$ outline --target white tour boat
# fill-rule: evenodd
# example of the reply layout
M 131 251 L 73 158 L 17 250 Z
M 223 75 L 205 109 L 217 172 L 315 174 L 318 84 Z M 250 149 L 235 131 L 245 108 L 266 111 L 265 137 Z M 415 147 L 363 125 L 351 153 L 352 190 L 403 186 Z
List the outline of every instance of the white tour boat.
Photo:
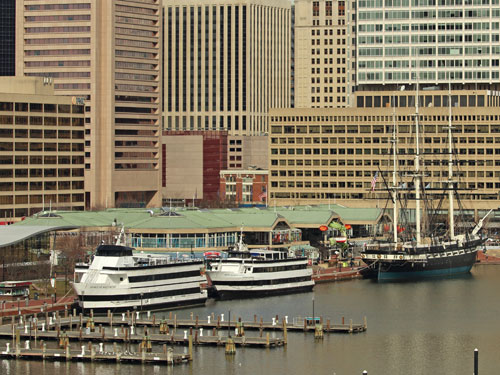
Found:
M 80 308 L 87 310 L 91 309 L 96 313 L 116 312 L 131 310 L 156 310 L 199 305 L 205 305 L 208 291 L 201 289 L 201 284 L 207 282 L 202 274 L 203 260 L 182 259 L 178 260 L 166 255 L 135 253 L 133 248 L 121 245 L 119 240 L 123 234 L 123 228 L 116 245 L 99 245 L 91 262 L 75 265 L 75 280 L 73 287 L 78 297 Z
M 308 257 L 295 257 L 287 251 L 260 249 L 253 249 L 249 250 L 240 237 L 239 244 L 235 250 L 229 250 L 227 258 L 222 257 L 209 263 L 206 273 L 207 278 L 215 297 L 222 299 L 241 298 L 305 292 L 311 291 L 315 285 L 312 279 L 312 269 L 308 267 Z

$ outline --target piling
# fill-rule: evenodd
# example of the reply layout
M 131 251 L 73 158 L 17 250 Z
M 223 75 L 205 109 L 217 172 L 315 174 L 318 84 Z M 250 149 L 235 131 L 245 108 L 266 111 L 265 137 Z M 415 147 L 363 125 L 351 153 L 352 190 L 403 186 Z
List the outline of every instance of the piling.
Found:
M 235 344 L 232 338 L 230 337 L 228 337 L 226 342 L 225 351 L 226 354 L 231 354 L 229 355 L 235 354 L 236 350 L 235 348 Z
M 476 347 L 474 350 L 474 375 L 478 375 L 478 350 Z
M 315 330 L 314 335 L 315 339 L 323 339 L 323 328 L 322 324 L 319 324 L 319 323 L 315 325 Z
M 284 345 L 287 345 L 287 326 L 286 321 L 287 320 L 283 319 L 283 331 Z
M 190 359 L 191 361 L 193 357 L 193 338 L 192 333 L 191 331 L 189 335 L 188 348 L 188 352 Z

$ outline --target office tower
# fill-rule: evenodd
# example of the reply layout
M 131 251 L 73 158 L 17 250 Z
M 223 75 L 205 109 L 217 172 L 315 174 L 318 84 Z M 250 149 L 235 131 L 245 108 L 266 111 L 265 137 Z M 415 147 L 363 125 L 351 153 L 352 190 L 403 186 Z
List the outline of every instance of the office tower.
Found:
M 8 221 L 37 213 L 45 209 L 84 210 L 84 112 L 83 105 L 74 105 L 70 97 L 55 96 L 52 84 L 48 79 L 19 77 L 1 77 L 0 82 L 0 221 Z
M 219 3 L 208 0 L 165 0 L 164 41 L 164 106 L 165 120 L 164 127 L 168 130 L 227 130 L 230 135 L 259 135 L 268 131 L 267 118 L 268 108 L 290 107 L 290 2 L 285 0 L 238 0 Z
M 354 13 L 350 6 L 350 2 L 342 0 L 295 0 L 294 61 L 294 103 L 296 108 L 340 108 L 352 105 L 352 89 L 355 82 L 355 51 L 353 43 L 354 37 L 352 30 L 354 23 L 352 19 Z
M 500 11 L 496 0 L 411 0 L 363 0 L 358 2 L 357 17 L 357 48 L 358 54 L 357 67 L 358 71 L 357 80 L 358 85 L 390 84 L 399 85 L 411 83 L 428 84 L 445 84 L 449 82 L 467 85 L 473 89 L 498 82 L 500 71 Z
M 285 205 L 338 203 L 354 207 L 379 207 L 387 196 L 386 186 L 391 184 L 393 159 L 391 138 L 396 124 L 398 135 L 398 171 L 402 178 L 410 178 L 415 160 L 415 91 L 357 91 L 356 102 L 371 103 L 369 108 L 315 109 L 300 108 L 288 109 L 271 109 L 270 114 L 270 131 L 269 204 Z M 500 146 L 500 97 L 492 90 L 462 90 L 451 93 L 453 133 L 456 145 L 455 163 L 459 166 L 459 174 L 455 176 L 460 192 L 460 197 L 465 206 L 484 210 L 498 205 L 500 184 L 500 161 L 498 157 Z M 421 167 L 428 183 L 426 194 L 434 194 L 436 202 L 443 199 L 442 193 L 448 186 L 448 171 L 443 169 L 448 159 L 447 129 L 450 114 L 448 90 L 426 90 L 420 92 L 420 102 L 433 104 L 419 108 L 420 118 L 422 154 L 427 156 Z M 374 192 L 371 185 L 377 171 L 379 178 Z M 399 104 L 397 108 L 390 108 L 391 100 Z
M 17 73 L 29 76 L 52 77 L 56 94 L 74 97 L 76 103 L 85 103 L 85 184 L 87 207 L 94 208 L 155 205 L 160 203 L 160 139 L 161 55 L 160 51 L 161 27 L 161 0 L 136 1 L 128 0 L 111 1 L 81 0 L 64 3 L 54 0 L 41 1 L 17 0 Z
M 0 41 L 1 39 L 0 48 L 0 76 L 15 76 L 15 22 L 16 0 L 2 0 L 0 3 Z

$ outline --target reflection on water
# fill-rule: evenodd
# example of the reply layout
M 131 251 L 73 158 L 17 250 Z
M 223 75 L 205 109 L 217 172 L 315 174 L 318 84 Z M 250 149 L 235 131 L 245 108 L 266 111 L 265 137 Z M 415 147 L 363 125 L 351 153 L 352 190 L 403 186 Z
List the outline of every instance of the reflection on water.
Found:
M 231 375 L 303 374 L 308 373 L 347 375 L 361 374 L 364 369 L 370 374 L 471 374 L 473 369 L 473 349 L 479 348 L 481 374 L 495 374 L 500 366 L 498 355 L 500 328 L 497 323 L 500 306 L 497 289 L 500 284 L 500 267 L 484 265 L 474 267 L 472 274 L 448 279 L 398 283 L 378 283 L 368 280 L 357 280 L 317 285 L 313 293 L 257 299 L 218 302 L 210 301 L 206 307 L 177 312 L 179 317 L 187 317 L 191 311 L 204 320 L 210 313 L 240 316 L 246 321 L 262 315 L 267 322 L 275 315 L 292 317 L 312 315 L 313 295 L 315 314 L 338 324 L 343 317 L 361 323 L 366 315 L 368 319 L 368 331 L 360 334 L 328 335 L 321 341 L 315 341 L 311 333 L 289 333 L 287 348 L 273 349 L 238 348 L 235 357 L 225 356 L 223 347 L 194 347 L 194 363 L 171 367 L 144 365 L 97 363 L 70 363 L 0 360 L 0 375 L 48 375 L 57 374 L 86 375 L 171 375 L 212 374 Z M 174 352 L 186 352 L 187 348 L 176 346 Z M 254 331 L 247 331 L 248 336 L 259 334 Z M 0 349 L 5 349 L 5 342 L 0 342 Z M 75 349 L 79 343 L 72 343 Z

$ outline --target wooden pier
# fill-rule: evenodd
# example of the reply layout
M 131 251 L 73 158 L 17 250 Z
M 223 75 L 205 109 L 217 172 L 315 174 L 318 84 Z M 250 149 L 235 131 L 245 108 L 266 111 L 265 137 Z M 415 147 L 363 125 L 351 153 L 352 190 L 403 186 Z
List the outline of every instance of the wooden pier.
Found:
M 207 330 L 216 329 L 235 329 L 242 327 L 246 330 L 273 331 L 284 331 L 285 327 L 288 331 L 295 331 L 314 332 L 316 325 L 321 324 L 325 333 L 357 333 L 367 331 L 367 321 L 366 316 L 362 324 L 353 323 L 352 319 L 347 321 L 344 317 L 339 318 L 340 322 L 336 323 L 329 319 L 325 319 L 317 316 L 314 320 L 310 317 L 296 317 L 288 320 L 288 316 L 282 317 L 280 322 L 279 316 L 275 316 L 271 321 L 264 322 L 262 316 L 259 320 L 255 314 L 253 321 L 243 321 L 239 318 L 231 321 L 224 320 L 224 314 L 217 316 L 213 314 L 205 319 L 200 319 L 192 314 L 189 319 L 178 319 L 176 314 L 170 313 L 169 317 L 165 319 L 159 319 L 147 312 L 134 312 L 130 313 L 124 313 L 118 316 L 109 313 L 107 317 L 93 317 L 95 324 L 109 325 L 110 326 L 131 325 L 147 327 L 156 327 L 163 323 L 172 328 L 193 328 L 197 329 L 202 328 Z
M 13 359 L 53 360 L 56 361 L 97 361 L 120 362 L 153 363 L 158 364 L 171 365 L 185 363 L 192 360 L 191 356 L 187 354 L 173 354 L 170 348 L 168 351 L 165 347 L 163 353 L 155 353 L 144 351 L 141 352 L 119 351 L 114 346 L 114 351 L 109 352 L 97 349 L 92 346 L 89 350 L 83 345 L 81 350 L 73 350 L 68 346 L 63 349 L 47 349 L 44 343 L 42 348 L 25 348 L 21 349 L 18 345 L 13 351 L 9 346 L 6 350 L 0 351 L 0 358 Z
M 48 331 L 32 330 L 31 332 L 21 327 L 14 327 L 13 333 L 11 326 L 2 326 L 0 329 L 0 337 L 6 339 L 12 338 L 18 334 L 21 339 L 28 340 L 61 340 L 61 336 L 71 341 L 82 341 L 117 343 L 140 343 L 146 340 L 152 344 L 189 345 L 191 339 L 194 345 L 215 346 L 222 346 L 226 344 L 228 337 L 221 334 L 216 335 L 208 334 L 203 334 L 203 330 L 198 330 L 189 334 L 187 330 L 182 333 L 177 333 L 173 331 L 169 334 L 142 334 L 130 333 L 134 329 L 128 328 L 120 332 L 116 331 L 116 335 L 108 333 L 103 329 L 99 332 L 89 332 L 81 328 L 77 331 L 70 331 L 52 330 Z M 246 336 L 232 337 L 233 341 L 236 346 L 262 347 L 277 347 L 285 345 L 284 338 L 272 338 L 267 333 L 265 337 L 250 337 Z M 226 333 L 226 331 L 222 330 L 218 333 Z
M 255 314 L 252 321 L 243 321 L 241 317 L 230 321 L 224 319 L 224 314 L 216 316 L 212 313 L 205 319 L 201 319 L 191 313 L 189 318 L 179 319 L 176 314 L 169 313 L 168 318 L 157 319 L 155 315 L 148 312 L 129 312 L 116 315 L 109 312 L 107 317 L 101 316 L 93 316 L 85 317 L 81 314 L 74 316 L 65 311 L 65 317 L 62 317 L 56 312 L 51 315 L 47 312 L 28 317 L 24 316 L 12 317 L 6 321 L 0 317 L 0 336 L 5 333 L 1 325 L 8 322 L 10 326 L 17 324 L 22 328 L 31 324 L 30 331 L 35 329 L 33 321 L 37 322 L 38 331 L 63 330 L 67 329 L 71 332 L 74 328 L 78 331 L 85 331 L 86 326 L 106 326 L 114 336 L 118 336 L 116 330 L 120 329 L 121 335 L 126 330 L 133 335 L 135 328 L 140 327 L 151 330 L 154 334 L 156 330 L 161 334 L 175 332 L 179 329 L 193 329 L 198 332 L 201 338 L 205 329 L 205 335 L 210 336 L 209 332 L 213 332 L 213 336 L 220 336 L 217 332 L 221 330 L 231 331 L 258 330 L 262 338 L 262 331 L 275 331 L 279 332 L 292 331 L 314 332 L 320 326 L 325 333 L 359 333 L 367 330 L 367 320 L 365 316 L 362 324 L 353 323 L 352 319 L 347 320 L 343 317 L 336 322 L 322 317 L 297 317 L 290 319 L 286 315 L 280 319 L 277 315 L 265 323 L 262 317 L 258 318 Z M 183 342 L 174 336 L 172 340 L 176 342 Z M 100 333 L 104 332 L 101 327 Z

